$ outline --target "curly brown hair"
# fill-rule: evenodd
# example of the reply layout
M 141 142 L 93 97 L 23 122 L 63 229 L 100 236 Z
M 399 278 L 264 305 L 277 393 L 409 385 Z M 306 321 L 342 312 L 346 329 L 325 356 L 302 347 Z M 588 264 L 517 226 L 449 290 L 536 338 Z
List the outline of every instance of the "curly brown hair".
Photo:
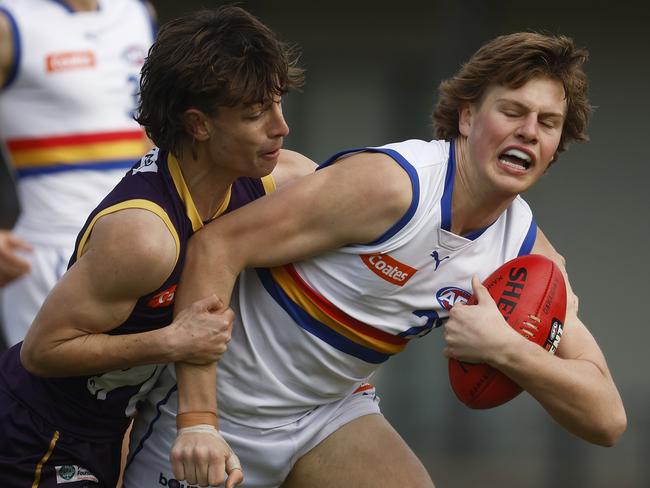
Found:
M 582 66 L 588 57 L 588 52 L 584 49 L 576 47 L 573 40 L 565 36 L 555 36 L 532 32 L 520 32 L 498 37 L 484 45 L 464 64 L 456 75 L 442 82 L 439 87 L 439 98 L 433 114 L 436 139 L 451 140 L 459 136 L 459 111 L 466 103 L 479 103 L 488 87 L 496 84 L 517 89 L 533 78 L 546 77 L 560 81 L 564 87 L 567 103 L 567 112 L 559 145 L 554 160 L 560 152 L 565 150 L 570 142 L 588 140 L 586 130 L 592 110 L 588 97 L 588 80 Z
M 273 32 L 259 20 L 240 7 L 226 5 L 215 9 L 203 9 L 170 21 L 161 27 L 142 68 L 140 87 L 140 102 L 136 120 L 144 127 L 149 138 L 159 147 L 177 154 L 189 138 L 182 123 L 182 115 L 189 108 L 196 108 L 207 114 L 215 114 L 219 106 L 233 107 L 240 104 L 265 103 L 289 90 L 302 86 L 305 71 L 296 66 L 298 57 L 295 48 L 278 40 Z

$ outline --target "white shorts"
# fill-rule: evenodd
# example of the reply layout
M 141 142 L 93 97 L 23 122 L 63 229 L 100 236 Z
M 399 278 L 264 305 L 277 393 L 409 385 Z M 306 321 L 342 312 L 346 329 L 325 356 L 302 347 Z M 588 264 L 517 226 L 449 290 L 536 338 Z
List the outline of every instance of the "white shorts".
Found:
M 335 431 L 347 423 L 368 414 L 380 414 L 379 399 L 373 386 L 363 385 L 356 392 L 341 400 L 315 408 L 297 421 L 271 429 L 262 429 L 250 427 L 220 419 L 220 429 L 223 436 L 241 460 L 245 478 L 242 488 L 271 488 L 280 486 L 299 459 Z M 149 403 L 136 419 L 131 435 L 130 454 L 124 478 L 124 488 L 157 488 L 166 486 L 170 488 L 196 488 L 191 485 L 174 479 L 169 460 L 169 455 L 175 436 L 176 387 L 173 387 L 157 405 Z
M 49 292 L 65 272 L 74 247 L 74 236 L 70 236 L 70 245 L 64 246 L 41 246 L 37 244 L 32 244 L 33 248 L 31 252 L 20 254 L 31 263 L 31 269 L 29 273 L 11 282 L 0 290 L 0 296 L 2 303 L 0 309 L 2 314 L 1 323 L 6 343 L 9 347 L 23 340 L 32 322 Z

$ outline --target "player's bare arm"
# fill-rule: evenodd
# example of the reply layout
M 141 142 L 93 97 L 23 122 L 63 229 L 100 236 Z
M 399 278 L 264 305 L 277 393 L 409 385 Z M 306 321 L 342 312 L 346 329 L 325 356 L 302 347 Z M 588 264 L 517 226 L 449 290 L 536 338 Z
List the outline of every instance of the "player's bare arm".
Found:
M 1 90 L 8 78 L 14 58 L 13 49 L 14 51 L 14 43 L 12 30 L 10 22 L 6 15 L 0 11 L 0 88 Z
M 278 188 L 294 181 L 303 176 L 309 175 L 314 172 L 317 166 L 314 161 L 297 152 L 285 149 L 281 149 L 278 163 L 272 173 L 273 180 Z
M 444 353 L 458 359 L 487 363 L 505 373 L 538 400 L 554 419 L 571 432 L 593 443 L 608 446 L 613 445 L 626 428 L 626 416 L 622 401 L 607 366 L 605 358 L 596 342 L 577 315 L 577 300 L 574 296 L 567 277 L 563 259 L 553 248 L 540 230 L 532 252 L 544 255 L 555 261 L 563 272 L 567 286 L 567 310 L 563 334 L 556 356 L 525 339 L 507 324 L 485 288 L 475 276 L 473 283 L 474 293 L 479 299 L 479 305 L 454 307 L 445 329 L 446 338 L 451 345 Z
M 174 239 L 161 219 L 151 212 L 140 209 L 126 209 L 100 218 L 93 229 L 81 256 L 65 275 L 49 295 L 30 329 L 21 351 L 21 358 L 26 368 L 35 374 L 45 376 L 66 376 L 92 374 L 139 365 L 162 363 L 179 359 L 203 362 L 213 359 L 222 353 L 229 336 L 231 312 L 216 315 L 212 313 L 222 306 L 215 296 L 193 305 L 186 313 L 178 316 L 171 325 L 154 331 L 127 335 L 106 335 L 128 317 L 139 297 L 153 291 L 163 283 L 174 267 L 177 251 Z M 219 344 L 220 353 L 216 354 L 214 344 Z
M 359 153 L 306 177 L 219 219 L 198 232 L 191 240 L 183 275 L 184 288 L 178 298 L 182 300 L 215 292 L 224 299 L 230 296 L 230 286 L 216 292 L 214 278 L 221 278 L 227 270 L 231 278 L 247 267 L 280 265 L 299 260 L 349 244 L 371 242 L 385 232 L 406 212 L 412 197 L 410 180 L 405 171 L 387 155 L 373 153 Z M 226 263 L 226 271 L 215 263 Z M 212 263 L 206 270 L 205 262 Z

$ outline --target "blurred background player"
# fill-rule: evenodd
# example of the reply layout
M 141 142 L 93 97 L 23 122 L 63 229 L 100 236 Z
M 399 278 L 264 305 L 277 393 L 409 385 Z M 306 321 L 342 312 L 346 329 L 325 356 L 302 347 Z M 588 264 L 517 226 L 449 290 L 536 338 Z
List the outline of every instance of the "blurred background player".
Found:
M 8 347 L 21 341 L 48 292 L 64 272 L 73 250 L 75 238 L 88 214 L 113 187 L 136 160 L 140 158 L 150 145 L 143 131 L 133 117 L 137 102 L 140 70 L 154 35 L 155 26 L 150 3 L 138 0 L 0 0 L 0 136 L 6 147 L 9 163 L 15 170 L 21 213 L 13 230 L 0 230 L 0 289 L 3 331 Z

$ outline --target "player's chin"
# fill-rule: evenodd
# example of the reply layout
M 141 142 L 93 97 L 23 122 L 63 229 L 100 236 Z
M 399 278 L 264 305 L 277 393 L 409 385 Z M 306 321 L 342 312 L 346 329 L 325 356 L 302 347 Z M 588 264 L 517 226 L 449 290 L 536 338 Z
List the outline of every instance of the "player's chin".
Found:
M 280 149 L 275 151 L 269 152 L 258 155 L 257 162 L 257 168 L 260 176 L 265 176 L 269 174 L 274 170 L 278 163 L 280 153 Z

